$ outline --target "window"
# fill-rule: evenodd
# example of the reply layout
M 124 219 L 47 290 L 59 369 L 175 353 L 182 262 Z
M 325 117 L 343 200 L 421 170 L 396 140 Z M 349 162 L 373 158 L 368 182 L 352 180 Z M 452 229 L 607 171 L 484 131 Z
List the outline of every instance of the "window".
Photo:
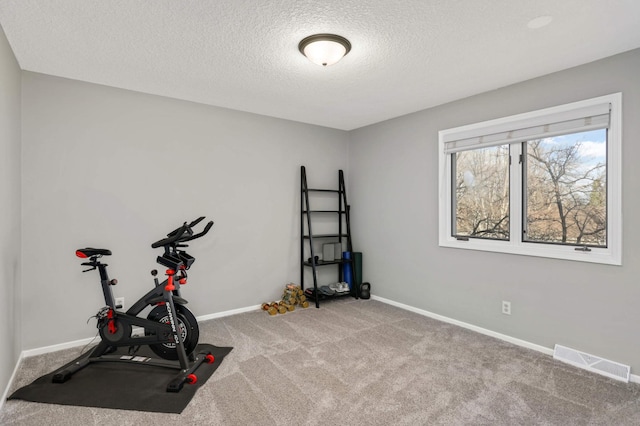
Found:
M 439 246 L 490 251 L 620 265 L 621 261 L 621 93 L 490 121 L 439 131 L 440 167 Z
M 606 157 L 607 129 L 593 131 L 574 133 L 560 136 L 529 141 L 524 144 L 523 167 L 525 201 L 524 205 L 525 219 L 523 231 L 524 241 L 602 247 L 607 247 L 607 216 Z
M 455 219 L 452 223 L 453 227 L 453 235 L 493 239 L 509 240 L 509 205 L 509 145 L 504 145 L 458 152 L 452 155 L 452 180 L 455 176 L 455 188 L 453 196 Z

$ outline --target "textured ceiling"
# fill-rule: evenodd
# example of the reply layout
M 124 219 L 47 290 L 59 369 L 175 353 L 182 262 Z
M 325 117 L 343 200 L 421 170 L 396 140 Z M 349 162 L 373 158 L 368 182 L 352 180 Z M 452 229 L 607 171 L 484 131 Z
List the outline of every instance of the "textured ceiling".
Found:
M 0 0 L 0 22 L 22 69 L 47 74 L 335 128 L 349 130 L 640 47 L 640 0 L 225 0 Z M 324 68 L 310 62 L 298 52 L 297 44 L 304 36 L 324 32 L 340 34 L 352 41 L 352 51 L 338 64 Z M 528 28 L 527 22 L 544 14 L 554 17 L 550 25 L 537 29 Z

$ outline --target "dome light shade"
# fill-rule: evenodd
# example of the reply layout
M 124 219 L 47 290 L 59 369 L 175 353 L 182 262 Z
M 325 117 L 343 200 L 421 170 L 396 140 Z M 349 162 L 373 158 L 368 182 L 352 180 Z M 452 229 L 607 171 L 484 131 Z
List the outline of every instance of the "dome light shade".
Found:
M 301 53 L 314 63 L 324 66 L 335 64 L 351 51 L 351 44 L 346 38 L 332 34 L 316 34 L 304 38 L 299 44 L 299 49 Z

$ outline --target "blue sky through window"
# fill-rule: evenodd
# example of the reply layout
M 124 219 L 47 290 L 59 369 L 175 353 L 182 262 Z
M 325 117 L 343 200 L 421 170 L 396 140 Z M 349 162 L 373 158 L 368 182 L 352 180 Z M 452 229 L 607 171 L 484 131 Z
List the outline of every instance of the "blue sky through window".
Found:
M 580 149 L 580 153 L 583 160 L 588 162 L 605 164 L 607 151 L 606 146 L 606 129 L 602 129 L 600 130 L 596 130 L 552 137 L 544 139 L 543 143 L 550 145 L 559 145 L 564 147 L 576 144 L 577 142 L 581 142 Z

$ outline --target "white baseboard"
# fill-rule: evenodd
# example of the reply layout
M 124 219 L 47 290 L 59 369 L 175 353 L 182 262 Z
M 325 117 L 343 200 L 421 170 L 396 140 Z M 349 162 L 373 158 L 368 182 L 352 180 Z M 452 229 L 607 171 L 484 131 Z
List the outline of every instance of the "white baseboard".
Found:
M 205 321 L 218 318 L 234 315 L 261 309 L 261 305 L 254 305 L 256 306 L 251 306 L 217 313 L 200 316 L 197 317 L 197 321 Z
M 82 339 L 53 345 L 37 348 L 27 350 L 23 350 L 21 354 L 21 358 L 24 358 L 33 356 L 42 355 L 48 353 L 72 348 L 89 344 L 94 338 L 97 342 L 100 338 L 94 337 Z
M 467 323 L 417 308 L 374 295 L 370 295 L 372 299 L 409 311 L 447 323 L 455 325 L 489 336 L 523 347 L 534 350 L 549 356 L 553 356 L 554 348 L 549 348 L 520 339 Z M 640 375 L 630 374 L 630 382 L 640 383 Z

